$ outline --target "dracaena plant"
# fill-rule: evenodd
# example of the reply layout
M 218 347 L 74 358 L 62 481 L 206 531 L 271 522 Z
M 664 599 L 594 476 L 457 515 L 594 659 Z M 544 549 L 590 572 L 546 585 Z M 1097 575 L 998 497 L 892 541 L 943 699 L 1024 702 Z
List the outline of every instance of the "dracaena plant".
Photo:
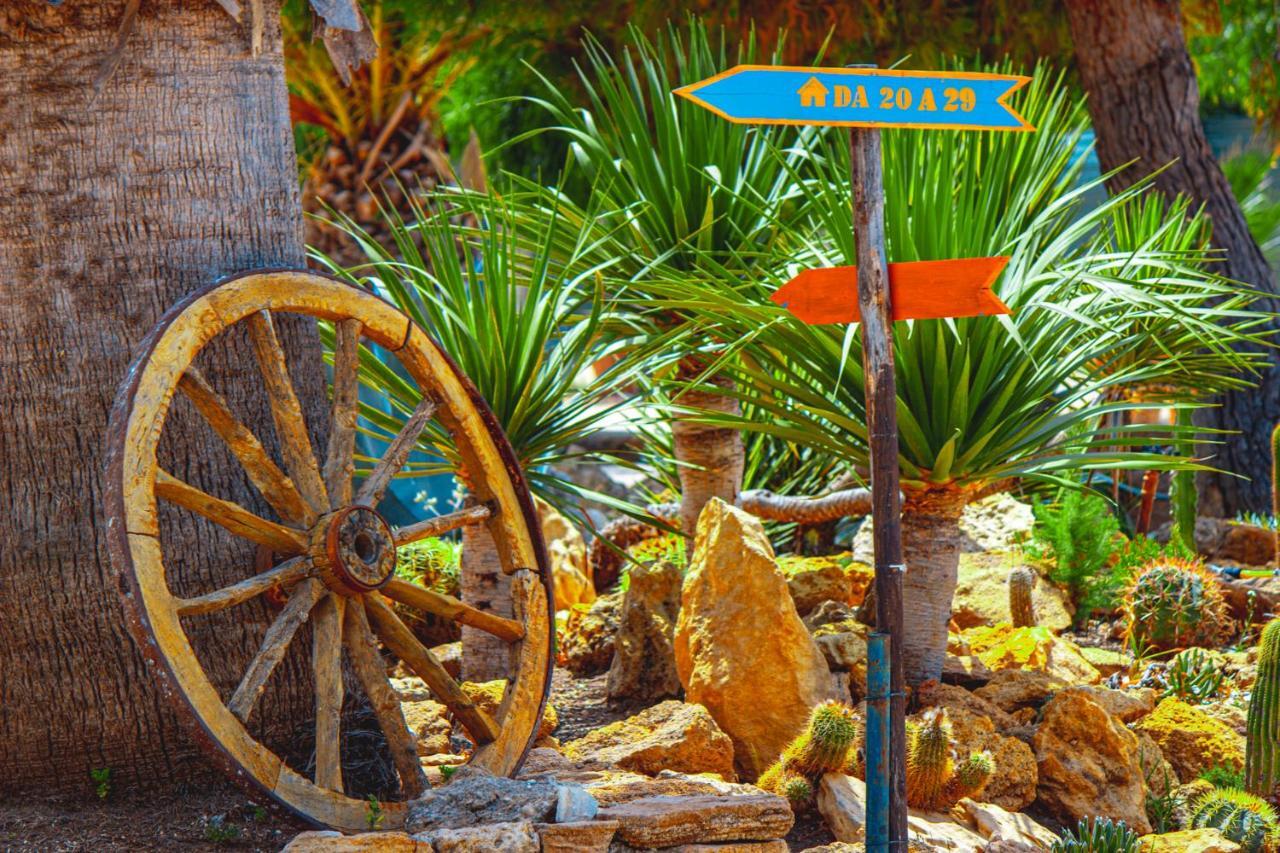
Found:
M 566 139 L 575 168 L 585 174 L 601 208 L 627 212 L 627 223 L 616 235 L 626 249 L 623 266 L 637 289 L 655 272 L 697 286 L 735 288 L 754 280 L 751 271 L 759 258 L 792 233 L 790 227 L 801 214 L 801 197 L 794 176 L 804 157 L 793 145 L 799 134 L 791 129 L 735 125 L 672 93 L 678 87 L 716 74 L 735 64 L 760 61 L 753 35 L 741 43 L 690 18 L 684 27 L 672 25 L 651 40 L 632 27 L 626 49 L 616 56 L 589 37 L 579 72 L 586 103 L 574 103 L 549 79 L 543 92 L 527 100 L 546 111 L 549 125 L 537 132 L 557 134 Z M 745 468 L 740 432 L 712 429 L 677 416 L 672 427 L 682 489 L 682 527 L 691 533 L 701 506 L 712 496 L 735 500 Z M 733 396 L 722 394 L 713 383 L 688 393 L 701 407 L 737 413 Z M 678 303 L 647 315 L 656 341 L 686 313 Z M 677 359 L 684 374 L 695 374 L 705 366 L 700 359 Z
M 604 277 L 613 253 L 600 250 L 611 239 L 590 208 L 562 218 L 554 215 L 555 198 L 544 199 L 549 214 L 534 221 L 517 216 L 501 196 L 460 190 L 413 201 L 414 219 L 403 221 L 392 207 L 385 209 L 393 245 L 381 246 L 348 220 L 344 225 L 369 258 L 365 264 L 345 270 L 332 264 L 334 271 L 384 295 L 438 341 L 476 386 L 510 441 L 533 492 L 569 514 L 579 514 L 582 500 L 596 500 L 618 506 L 618 501 L 579 486 L 561 472 L 560 466 L 583 458 L 572 446 L 599 430 L 617 406 L 611 393 L 615 379 L 624 382 L 625 365 L 585 381 L 595 363 L 608 359 L 625 341 L 627 333 L 611 316 L 611 302 L 605 297 Z M 369 432 L 380 437 L 394 436 L 421 400 L 421 389 L 371 349 L 361 352 L 362 416 Z M 497 554 L 483 524 L 464 527 L 461 579 L 464 599 L 489 601 L 501 615 L 510 615 L 509 582 L 498 568 Z M 411 460 L 405 476 L 428 476 L 451 470 L 456 451 L 446 429 L 434 422 L 419 439 L 424 460 Z M 464 671 L 470 681 L 504 676 L 506 646 L 484 642 L 486 635 L 464 636 Z
M 1011 257 L 994 290 L 1012 310 L 1011 315 L 895 323 L 893 327 L 903 508 L 908 679 L 915 684 L 941 675 L 958 561 L 960 512 L 967 503 L 1020 477 L 1067 483 L 1080 470 L 1196 467 L 1189 427 L 1102 424 L 1112 413 L 1157 405 L 1153 400 L 1118 398 L 1111 389 L 1130 386 L 1161 387 L 1160 405 L 1191 406 L 1199 394 L 1245 383 L 1260 357 L 1235 347 L 1258 346 L 1263 315 L 1248 308 L 1252 295 L 1210 273 L 1212 257 L 1192 235 L 1202 234 L 1202 223 L 1180 205 L 1153 216 L 1144 183 L 1089 208 L 1083 200 L 1103 179 L 1079 185 L 1079 143 L 1087 124 L 1083 106 L 1048 69 L 1040 68 L 1015 105 L 1039 130 L 1031 135 L 890 131 L 883 134 L 887 252 L 890 262 L 995 255 Z M 857 327 L 803 324 L 778 307 L 716 286 L 699 289 L 691 301 L 670 285 L 663 299 L 680 301 L 699 318 L 688 326 L 690 347 L 712 339 L 733 342 L 733 354 L 712 365 L 743 403 L 769 415 L 755 420 L 704 412 L 706 422 L 772 434 L 858 467 L 868 462 L 863 373 Z M 803 182 L 813 220 L 802 257 L 781 259 L 767 277 L 776 287 L 802 266 L 855 263 L 846 143 L 834 133 L 813 149 L 818 178 Z M 1152 443 L 1172 444 L 1175 456 L 1145 450 Z

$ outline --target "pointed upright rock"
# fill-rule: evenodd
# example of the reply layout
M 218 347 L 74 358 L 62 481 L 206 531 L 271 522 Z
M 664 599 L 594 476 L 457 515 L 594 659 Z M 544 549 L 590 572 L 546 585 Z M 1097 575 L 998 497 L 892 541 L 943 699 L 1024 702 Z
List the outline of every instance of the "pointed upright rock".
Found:
M 828 698 L 837 698 L 829 667 L 796 612 L 785 578 L 776 565 L 774 552 L 759 520 L 715 498 L 706 504 L 698 520 L 693 556 L 683 584 L 681 609 L 675 636 L 676 667 L 688 701 L 703 705 L 732 740 L 739 772 L 744 778 L 755 779 L 803 728 L 813 707 Z

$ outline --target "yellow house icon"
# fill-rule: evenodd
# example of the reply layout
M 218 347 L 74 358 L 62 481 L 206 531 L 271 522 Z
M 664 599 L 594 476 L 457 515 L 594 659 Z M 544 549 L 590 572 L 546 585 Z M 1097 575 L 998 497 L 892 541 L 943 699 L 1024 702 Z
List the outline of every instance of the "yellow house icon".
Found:
M 829 89 L 815 76 L 810 78 L 798 91 L 802 107 L 824 107 Z

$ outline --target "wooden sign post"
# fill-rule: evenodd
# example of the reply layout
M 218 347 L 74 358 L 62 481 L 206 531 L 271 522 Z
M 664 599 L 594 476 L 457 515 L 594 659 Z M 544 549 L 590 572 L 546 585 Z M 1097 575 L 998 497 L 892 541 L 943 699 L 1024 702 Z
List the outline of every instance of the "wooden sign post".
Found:
M 868 696 L 868 732 L 889 730 L 888 774 L 871 772 L 879 763 L 868 749 L 867 852 L 907 850 L 904 649 L 902 598 L 903 561 L 892 321 L 1009 312 L 989 288 L 1008 258 L 985 258 L 889 265 L 885 256 L 884 203 L 879 127 L 902 127 L 950 129 L 1034 130 L 1005 100 L 1030 79 L 1022 76 L 957 72 L 888 71 L 871 68 L 802 68 L 775 66 L 739 66 L 675 92 L 736 123 L 841 126 L 850 127 L 850 160 L 857 270 L 847 267 L 802 273 L 774 294 L 774 298 L 806 322 L 861 322 L 870 456 L 877 634 L 887 634 L 889 658 L 889 696 Z M 891 290 L 891 278 L 902 291 L 900 301 Z M 887 804 L 887 814 L 871 814 Z M 856 289 L 856 306 L 849 298 Z

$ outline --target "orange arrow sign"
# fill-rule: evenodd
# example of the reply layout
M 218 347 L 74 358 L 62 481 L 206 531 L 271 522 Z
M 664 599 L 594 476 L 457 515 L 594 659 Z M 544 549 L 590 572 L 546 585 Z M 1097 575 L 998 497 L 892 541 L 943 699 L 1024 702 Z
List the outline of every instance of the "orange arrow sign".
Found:
M 893 320 L 950 318 L 1011 313 L 1010 309 L 992 292 L 991 286 L 1010 258 L 1004 256 L 895 263 L 888 264 L 888 272 Z M 805 323 L 816 324 L 859 322 L 856 266 L 807 269 L 776 290 L 771 298 Z

